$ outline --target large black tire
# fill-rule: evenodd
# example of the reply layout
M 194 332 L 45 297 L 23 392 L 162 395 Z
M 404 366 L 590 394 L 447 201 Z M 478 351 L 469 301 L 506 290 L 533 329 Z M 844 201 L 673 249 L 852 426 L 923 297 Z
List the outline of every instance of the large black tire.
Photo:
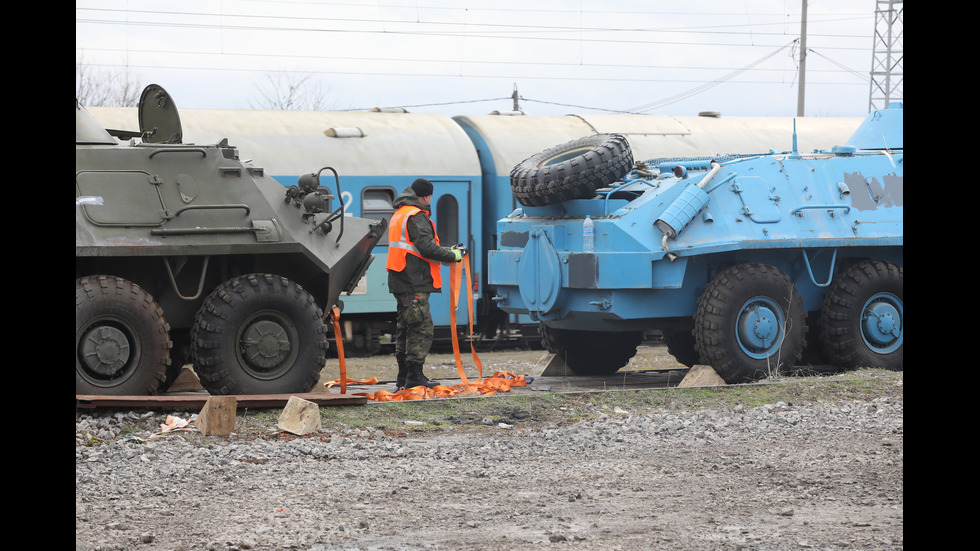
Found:
M 593 197 L 596 189 L 612 184 L 628 173 L 633 165 L 633 155 L 626 138 L 618 134 L 597 134 L 580 138 L 545 150 L 526 159 L 514 167 L 511 172 L 511 187 L 516 199 L 524 206 L 542 206 L 569 200 Z
M 82 277 L 76 280 L 76 394 L 107 395 L 157 395 L 165 379 L 170 360 L 170 329 L 161 309 L 150 294 L 131 281 L 108 275 Z
M 826 353 L 834 365 L 847 369 L 862 367 L 874 367 L 892 370 L 903 370 L 904 351 L 903 280 L 903 267 L 881 261 L 864 261 L 851 267 L 837 276 L 825 295 L 821 310 L 821 339 Z
M 802 300 L 795 286 L 786 275 L 775 268 L 764 264 L 745 263 L 730 267 L 719 274 L 708 284 L 699 300 L 695 320 L 694 335 L 700 358 L 709 364 L 728 384 L 737 384 L 774 376 L 798 363 L 805 343 L 806 317 Z
M 601 332 L 553 329 L 541 324 L 540 328 L 543 346 L 550 352 L 561 357 L 575 375 L 584 376 L 598 376 L 614 374 L 636 354 L 638 345 L 642 342 L 642 332 Z
M 700 358 L 692 331 L 689 329 L 671 329 L 662 331 L 663 340 L 669 354 L 673 356 L 676 361 L 687 367 L 693 367 L 694 365 L 701 364 Z
M 820 318 L 819 313 L 810 312 L 807 317 L 807 333 L 806 344 L 801 355 L 800 367 L 805 368 L 808 366 L 829 364 L 829 360 L 823 350 L 823 345 L 820 341 Z
M 171 330 L 171 337 L 173 344 L 170 354 L 171 362 L 166 373 L 166 378 L 159 390 L 162 393 L 168 391 L 181 373 L 184 365 L 192 362 L 191 349 L 189 339 L 189 331 L 185 330 L 181 331 Z
M 820 312 L 808 312 L 807 319 L 806 343 L 802 352 L 800 361 L 796 365 L 788 369 L 787 374 L 798 376 L 809 376 L 842 373 L 844 369 L 833 365 L 824 350 L 824 345 L 821 339 L 821 333 Z
M 204 302 L 197 315 L 191 334 L 192 352 L 195 369 L 203 387 L 213 395 L 302 393 L 310 391 L 315 385 L 326 362 L 327 328 L 322 320 L 323 314 L 311 295 L 299 285 L 284 277 L 268 274 L 250 274 L 237 277 L 219 286 Z

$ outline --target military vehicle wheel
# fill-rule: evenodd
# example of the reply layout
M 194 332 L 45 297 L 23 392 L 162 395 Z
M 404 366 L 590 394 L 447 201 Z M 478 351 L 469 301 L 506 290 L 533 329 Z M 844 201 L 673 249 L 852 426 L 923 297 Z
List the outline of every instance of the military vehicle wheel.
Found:
M 668 351 L 678 362 L 687 367 L 692 367 L 697 364 L 701 364 L 699 354 L 695 346 L 695 341 L 691 329 L 677 329 L 675 330 L 662 330 L 663 339 Z
M 189 340 L 189 335 L 188 331 L 171 331 L 171 337 L 173 344 L 170 355 L 171 363 L 166 372 L 166 379 L 160 388 L 160 392 L 167 392 L 182 372 L 183 366 L 192 361 Z
M 821 338 L 825 351 L 835 365 L 848 369 L 860 367 L 875 367 L 902 371 L 904 358 L 903 273 L 903 267 L 881 261 L 865 261 L 851 267 L 837 276 L 825 296 L 821 311 Z
M 637 351 L 637 347 L 642 340 L 642 332 L 600 332 L 556 329 L 540 324 L 543 345 L 549 352 L 559 355 L 574 374 L 581 376 L 592 376 L 611 375 L 627 364 Z
M 788 369 L 787 374 L 798 376 L 811 376 L 819 374 L 831 374 L 843 372 L 844 369 L 833 365 L 824 350 L 824 345 L 821 338 L 820 312 L 808 312 L 807 322 L 806 342 L 800 360 L 797 365 Z
M 165 320 L 162 309 L 148 293 L 131 281 L 113 276 L 101 275 L 84 277 L 76 280 L 76 394 L 125 395 L 151 395 L 159 392 L 170 363 L 170 347 L 169 326 Z
M 204 388 L 214 395 L 300 393 L 310 391 L 318 381 L 320 372 L 326 363 L 327 329 L 322 320 L 323 314 L 311 295 L 299 285 L 283 277 L 269 274 L 250 274 L 237 277 L 219 286 L 204 302 L 198 313 L 191 333 L 192 351 L 196 371 Z
M 694 333 L 697 349 L 703 359 L 730 385 L 777 375 L 786 366 L 795 366 L 801 355 L 805 339 L 805 313 L 802 300 L 794 285 L 785 274 L 767 264 L 743 263 L 728 268 L 715 277 L 707 286 L 698 301 Z
M 806 335 L 806 342 L 801 357 L 801 366 L 812 365 L 828 364 L 829 360 L 823 350 L 823 345 L 820 341 L 820 328 L 819 313 L 810 313 L 807 317 L 808 324 Z
M 631 170 L 633 163 L 632 151 L 625 137 L 617 134 L 596 134 L 570 141 L 535 154 L 515 166 L 511 173 L 511 185 L 514 195 L 522 205 L 531 206 L 547 205 L 568 200 L 591 197 L 597 189 L 616 182 Z

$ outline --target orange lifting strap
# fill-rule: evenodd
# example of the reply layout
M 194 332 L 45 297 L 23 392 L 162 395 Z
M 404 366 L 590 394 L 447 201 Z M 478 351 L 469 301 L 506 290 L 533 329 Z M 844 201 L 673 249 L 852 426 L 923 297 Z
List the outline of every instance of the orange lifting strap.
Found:
M 452 341 L 455 361 L 459 375 L 464 385 L 470 384 L 464 372 L 460 356 L 458 337 L 456 329 L 456 312 L 458 308 L 461 280 L 461 275 L 458 265 L 462 263 L 466 276 L 466 284 L 468 300 L 467 306 L 470 340 L 472 355 L 479 374 L 478 383 L 482 378 L 482 364 L 475 350 L 473 342 L 473 315 L 472 311 L 473 301 L 473 296 L 471 278 L 469 268 L 468 254 L 465 254 L 461 263 L 451 263 L 450 268 L 450 278 L 451 282 L 450 295 L 451 299 L 450 314 Z
M 340 318 L 340 309 L 336 306 L 331 307 L 331 318 L 333 321 L 335 337 L 338 352 L 340 376 L 339 383 L 341 387 L 341 394 L 346 394 L 346 387 L 347 383 L 346 372 L 345 357 L 343 347 L 343 341 L 339 318 Z M 328 388 L 333 384 L 327 384 Z
M 497 370 L 491 378 L 483 379 L 482 364 L 473 345 L 473 293 L 468 259 L 468 255 L 464 255 L 462 262 L 450 264 L 450 314 L 452 341 L 455 361 L 462 384 L 449 386 L 438 385 L 431 389 L 421 386 L 397 390 L 396 392 L 380 391 L 373 393 L 354 393 L 353 396 L 365 396 L 376 401 L 394 401 L 442 398 L 468 394 L 491 395 L 497 392 L 508 392 L 512 386 L 525 386 L 534 379 Z M 480 378 L 472 384 L 467 378 L 462 365 L 456 328 L 456 311 L 458 307 L 462 277 L 458 264 L 463 265 L 466 276 L 468 323 L 472 355 Z M 355 384 L 378 384 L 376 377 L 361 381 L 347 380 L 338 307 L 331 309 L 340 366 L 340 379 L 324 384 L 328 389 L 339 383 L 342 394 L 346 394 L 346 386 L 348 382 Z

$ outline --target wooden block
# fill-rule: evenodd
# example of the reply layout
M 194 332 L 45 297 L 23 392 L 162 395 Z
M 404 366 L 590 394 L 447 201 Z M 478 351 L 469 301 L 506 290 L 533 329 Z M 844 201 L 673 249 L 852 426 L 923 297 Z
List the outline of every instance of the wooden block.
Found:
M 561 356 L 551 353 L 545 353 L 529 371 L 527 375 L 535 377 L 546 376 L 567 376 L 571 373 Z
M 197 375 L 188 364 L 182 367 L 178 376 L 168 389 L 168 392 L 192 392 L 204 390 Z
M 715 370 L 711 366 L 705 365 L 694 365 L 688 372 L 682 380 L 677 386 L 682 387 L 707 386 L 722 386 L 727 385 L 723 378 L 719 376 Z
M 235 426 L 237 407 L 237 398 L 233 396 L 211 396 L 207 400 L 194 424 L 203 435 L 228 435 L 234 430 Z
M 316 403 L 293 396 L 291 396 L 288 401 L 279 418 L 277 426 L 280 430 L 292 433 L 298 435 L 305 435 L 319 430 L 321 426 L 319 411 Z

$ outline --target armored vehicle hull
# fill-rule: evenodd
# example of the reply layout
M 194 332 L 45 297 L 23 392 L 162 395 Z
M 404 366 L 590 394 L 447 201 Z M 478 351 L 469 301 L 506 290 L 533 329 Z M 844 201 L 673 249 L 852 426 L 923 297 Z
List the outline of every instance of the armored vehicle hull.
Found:
M 260 394 L 310 391 L 325 364 L 328 345 L 327 313 L 342 306 L 340 295 L 350 293 L 373 259 L 370 252 L 385 229 L 383 222 L 345 216 L 341 207 L 331 210 L 333 195 L 320 181 L 323 169 L 301 177 L 299 185 L 287 188 L 238 156 L 238 151 L 225 140 L 213 145 L 180 144 L 179 120 L 172 100 L 161 87 L 149 86 L 140 107 L 141 132 L 106 131 L 76 101 L 76 394 L 153 394 L 165 390 L 186 363 L 192 362 L 203 386 L 212 394 Z
M 865 366 L 903 369 L 903 110 L 900 104 L 870 114 L 847 143 L 804 155 L 796 151 L 794 131 L 792 151 L 712 158 L 634 161 L 624 136 L 615 135 L 559 145 L 518 164 L 511 173 L 513 189 L 523 206 L 497 223 L 501 246 L 488 257 L 489 282 L 496 286 L 498 306 L 509 313 L 526 314 L 539 321 L 547 349 L 563 355 L 571 370 L 581 374 L 613 373 L 628 362 L 645 331 L 660 331 L 673 355 L 684 365 L 709 364 L 729 383 L 755 380 L 815 362 L 846 368 Z

